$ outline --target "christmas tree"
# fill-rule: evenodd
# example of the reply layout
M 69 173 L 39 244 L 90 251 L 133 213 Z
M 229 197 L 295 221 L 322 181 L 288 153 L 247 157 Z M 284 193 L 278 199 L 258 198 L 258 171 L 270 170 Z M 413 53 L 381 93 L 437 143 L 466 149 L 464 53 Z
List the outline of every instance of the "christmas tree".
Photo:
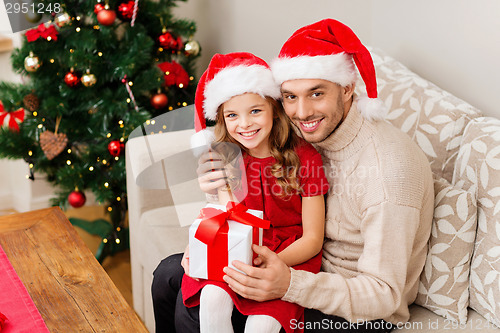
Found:
M 196 84 L 194 76 L 194 64 L 200 50 L 199 44 L 192 38 L 196 29 L 194 21 L 174 18 L 170 10 L 176 5 L 174 0 L 149 1 L 145 0 L 105 1 L 72 0 L 64 1 L 40 0 L 46 8 L 52 8 L 52 19 L 24 33 L 22 46 L 12 53 L 12 64 L 15 71 L 26 77 L 23 84 L 0 83 L 0 158 L 24 159 L 30 166 L 29 178 L 35 181 L 37 173 L 43 173 L 57 189 L 53 204 L 65 208 L 69 205 L 79 207 L 86 203 L 85 192 L 92 192 L 99 203 L 106 205 L 113 227 L 106 234 L 97 256 L 101 258 L 117 249 L 117 244 L 126 243 L 127 235 L 123 235 L 123 224 L 126 218 L 127 206 L 124 146 L 131 131 L 155 116 L 193 103 Z

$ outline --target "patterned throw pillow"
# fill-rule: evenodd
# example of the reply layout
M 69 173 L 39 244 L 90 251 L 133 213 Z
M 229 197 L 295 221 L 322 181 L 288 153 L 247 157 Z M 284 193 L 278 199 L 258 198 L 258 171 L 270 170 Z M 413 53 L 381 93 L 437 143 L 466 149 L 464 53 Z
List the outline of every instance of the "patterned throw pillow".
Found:
M 470 266 L 476 232 L 477 220 L 477 209 L 475 197 L 473 193 L 454 187 L 445 179 L 439 178 L 434 180 L 435 200 L 435 207 L 431 235 L 428 245 L 428 254 L 424 269 L 420 279 L 419 290 L 415 303 L 422 306 L 447 319 L 463 324 L 467 322 L 467 309 L 469 302 L 469 278 Z
M 493 118 L 483 117 L 472 120 L 466 128 L 457 161 L 454 176 L 454 183 L 460 187 L 476 193 L 478 209 L 478 225 L 473 259 L 471 264 L 470 287 L 470 307 L 500 328 L 500 199 L 500 120 Z
M 457 156 L 464 128 L 471 119 L 481 116 L 481 112 L 465 102 L 415 74 L 399 62 L 388 56 L 378 49 L 372 48 L 370 50 L 377 73 L 377 85 L 379 98 L 383 100 L 388 109 L 386 120 L 409 135 L 419 146 L 429 159 L 433 173 L 451 182 L 453 174 L 454 163 Z M 360 94 L 366 90 L 363 80 L 358 80 L 356 87 L 356 93 Z

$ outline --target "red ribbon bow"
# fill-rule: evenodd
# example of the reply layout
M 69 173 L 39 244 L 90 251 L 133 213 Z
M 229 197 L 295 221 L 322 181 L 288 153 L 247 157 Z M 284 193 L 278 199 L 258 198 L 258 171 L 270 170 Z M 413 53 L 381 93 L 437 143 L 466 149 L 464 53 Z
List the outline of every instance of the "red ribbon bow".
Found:
M 222 281 L 223 272 L 222 270 L 228 263 L 228 245 L 227 234 L 229 229 L 228 220 L 232 220 L 257 228 L 269 229 L 270 225 L 270 221 L 259 218 L 247 212 L 248 208 L 242 204 L 229 201 L 226 207 L 227 211 L 220 210 L 215 208 L 205 208 L 201 209 L 199 218 L 202 219 L 195 234 L 195 238 L 207 245 L 207 253 L 208 259 L 207 271 L 208 278 Z
M 20 123 L 24 121 L 25 114 L 25 110 L 23 108 L 19 108 L 18 110 L 11 112 L 9 112 L 5 111 L 4 107 L 1 101 L 0 102 L 0 126 L 1 126 L 6 122 L 7 124 L 12 130 L 19 131 L 19 127 L 18 123 Z
M 242 204 L 229 201 L 226 206 L 227 211 L 220 210 L 215 208 L 205 208 L 201 209 L 199 218 L 202 219 L 194 237 L 208 245 L 212 244 L 215 239 L 217 234 L 222 227 L 227 224 L 227 220 L 232 220 L 258 228 L 268 229 L 270 226 L 270 221 L 259 218 L 247 212 L 248 208 Z
M 56 41 L 58 32 L 53 25 L 51 25 L 47 28 L 44 23 L 41 23 L 37 28 L 31 29 L 26 32 L 27 41 L 30 42 L 36 41 L 37 39 L 41 37 L 45 39 L 46 41 L 50 36 L 52 40 Z

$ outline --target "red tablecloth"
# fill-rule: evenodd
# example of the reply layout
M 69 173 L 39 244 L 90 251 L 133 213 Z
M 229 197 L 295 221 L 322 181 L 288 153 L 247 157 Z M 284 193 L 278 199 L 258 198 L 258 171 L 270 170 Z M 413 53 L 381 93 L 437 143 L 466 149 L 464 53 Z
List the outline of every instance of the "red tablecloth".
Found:
M 0 312 L 4 314 L 8 319 L 1 333 L 30 333 L 39 332 L 48 333 L 49 331 L 44 322 L 40 314 L 28 293 L 11 264 L 1 246 L 0 247 Z

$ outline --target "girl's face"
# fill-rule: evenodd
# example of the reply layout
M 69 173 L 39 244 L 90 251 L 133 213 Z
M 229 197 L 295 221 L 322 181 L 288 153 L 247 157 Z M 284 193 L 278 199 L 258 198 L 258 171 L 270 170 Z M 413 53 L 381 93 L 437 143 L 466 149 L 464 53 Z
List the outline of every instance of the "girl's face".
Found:
M 270 156 L 269 141 L 269 137 L 273 124 L 273 109 L 270 103 L 264 98 L 257 94 L 251 93 L 246 93 L 241 95 L 235 96 L 223 104 L 222 108 L 225 125 L 230 136 L 244 146 L 252 156 L 262 158 Z

